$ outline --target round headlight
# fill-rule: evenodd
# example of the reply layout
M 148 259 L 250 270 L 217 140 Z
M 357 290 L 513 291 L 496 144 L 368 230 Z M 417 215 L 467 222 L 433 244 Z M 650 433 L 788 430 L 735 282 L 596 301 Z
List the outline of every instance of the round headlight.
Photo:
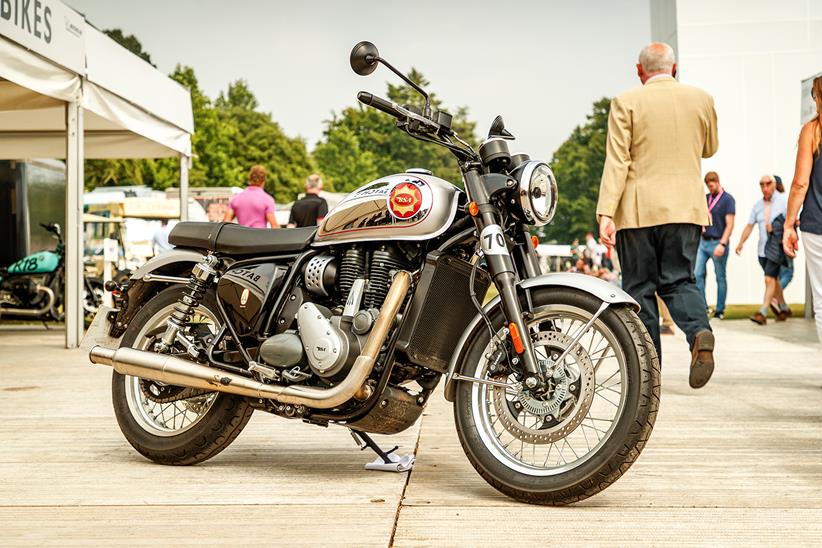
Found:
M 527 222 L 539 227 L 550 222 L 555 214 L 558 195 L 557 184 L 553 172 L 547 164 L 537 161 L 528 161 L 522 169 L 519 182 L 519 201 Z

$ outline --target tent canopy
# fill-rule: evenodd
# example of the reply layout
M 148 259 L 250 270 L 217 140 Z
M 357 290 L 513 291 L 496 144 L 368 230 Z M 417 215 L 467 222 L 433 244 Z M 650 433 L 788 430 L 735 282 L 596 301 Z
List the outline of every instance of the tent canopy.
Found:
M 83 109 L 85 158 L 149 158 L 191 155 L 190 135 L 193 131 L 193 119 L 189 92 L 184 88 L 83 20 L 80 15 L 63 6 L 76 28 L 82 29 L 81 40 L 68 41 L 65 47 L 81 48 L 84 59 L 82 70 L 64 58 L 64 51 L 58 62 L 42 56 L 53 52 L 45 47 L 41 53 L 31 49 L 32 44 L 18 43 L 0 19 L 0 144 L 0 160 L 39 157 L 64 158 L 66 154 L 66 126 L 65 102 L 78 102 Z M 60 62 L 72 64 L 75 68 L 68 68 Z
M 82 16 L 58 0 L 39 0 L 35 2 L 4 2 L 0 24 L 0 159 L 23 159 L 40 157 L 65 158 L 67 179 L 66 192 L 65 269 L 66 347 L 77 347 L 83 334 L 83 311 L 80 298 L 83 285 L 83 163 L 85 158 L 128 158 L 178 156 L 182 158 L 180 165 L 180 195 L 182 203 L 187 204 L 187 183 L 193 122 L 189 92 L 87 23 Z M 180 215 L 185 216 L 188 208 L 180 208 Z

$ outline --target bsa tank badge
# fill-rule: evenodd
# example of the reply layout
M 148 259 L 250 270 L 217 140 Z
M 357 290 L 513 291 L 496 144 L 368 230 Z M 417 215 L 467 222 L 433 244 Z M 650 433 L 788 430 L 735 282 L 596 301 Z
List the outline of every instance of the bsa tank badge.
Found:
M 394 187 L 387 198 L 388 208 L 392 216 L 401 220 L 409 219 L 418 213 L 421 209 L 423 200 L 421 189 L 409 182 L 404 182 Z

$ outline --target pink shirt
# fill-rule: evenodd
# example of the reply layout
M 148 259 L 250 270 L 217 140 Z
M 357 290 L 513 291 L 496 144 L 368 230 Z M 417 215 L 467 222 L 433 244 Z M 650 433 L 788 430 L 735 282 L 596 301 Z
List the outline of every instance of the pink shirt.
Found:
M 246 189 L 232 198 L 229 204 L 239 224 L 244 226 L 258 228 L 267 228 L 266 213 L 274 213 L 275 209 L 275 200 L 259 186 L 248 186 Z

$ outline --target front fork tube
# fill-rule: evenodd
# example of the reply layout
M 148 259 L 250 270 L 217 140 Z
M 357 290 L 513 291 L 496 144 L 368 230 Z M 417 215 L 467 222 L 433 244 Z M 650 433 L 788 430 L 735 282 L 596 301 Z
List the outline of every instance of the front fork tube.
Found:
M 523 319 L 523 315 L 516 289 L 517 280 L 511 255 L 504 241 L 495 240 L 497 233 L 502 239 L 502 229 L 498 223 L 495 207 L 491 204 L 486 190 L 477 171 L 469 170 L 464 175 L 466 188 L 470 197 L 478 204 L 479 214 L 474 217 L 482 248 L 489 269 L 499 293 L 503 312 L 509 323 L 513 323 L 520 335 L 523 351 L 520 355 L 525 371 L 543 381 L 543 374 L 536 359 L 528 328 Z

